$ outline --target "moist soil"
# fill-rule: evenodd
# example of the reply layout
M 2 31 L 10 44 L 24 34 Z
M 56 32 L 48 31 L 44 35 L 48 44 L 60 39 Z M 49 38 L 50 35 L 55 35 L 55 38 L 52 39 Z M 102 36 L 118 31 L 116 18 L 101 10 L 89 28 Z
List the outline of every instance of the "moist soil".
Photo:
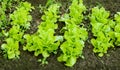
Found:
M 90 30 L 89 33 L 89 38 L 85 45 L 83 52 L 84 57 L 85 57 L 84 59 L 80 58 L 79 57 L 76 63 L 73 67 L 66 67 L 64 64 L 57 61 L 57 58 L 60 54 L 60 50 L 58 50 L 58 54 L 57 55 L 51 54 L 51 56 L 47 59 L 49 63 L 50 64 L 44 65 L 44 66 L 40 64 L 37 60 L 42 57 L 41 55 L 37 57 L 36 58 L 33 54 L 33 52 L 23 51 L 22 49 L 22 45 L 20 48 L 21 53 L 20 58 L 21 59 L 17 59 L 9 60 L 3 57 L 3 55 L 4 54 L 0 54 L 0 70 L 120 70 L 120 47 L 111 48 L 109 49 L 107 54 L 106 54 L 102 57 L 101 58 L 96 55 L 98 54 L 94 54 L 92 50 L 93 50 L 93 46 L 89 43 L 89 39 L 91 39 L 92 35 Z M 102 6 L 104 7 L 111 12 L 111 14 L 110 18 L 113 18 L 113 16 L 116 12 L 120 11 L 120 0 L 84 0 L 84 3 L 88 9 L 88 13 L 90 11 L 92 7 L 98 6 Z M 45 5 L 46 1 L 47 0 L 26 0 L 29 2 L 35 7 L 35 9 L 31 14 L 33 17 L 33 19 L 31 23 L 31 29 L 26 32 L 26 33 L 30 33 L 30 34 L 34 33 L 37 29 L 37 27 L 40 21 L 41 21 L 40 16 L 41 18 L 42 14 L 40 14 L 38 6 L 39 6 L 39 4 Z M 67 8 L 70 4 L 69 0 L 57 0 L 60 1 L 62 4 L 61 10 L 63 14 Z M 59 34 L 59 30 L 64 26 L 59 24 L 59 29 L 57 30 L 56 31 L 57 34 Z M 88 21 L 84 21 L 85 26 L 86 25 L 89 25 L 90 22 Z M 0 52 L 1 53 L 1 50 Z

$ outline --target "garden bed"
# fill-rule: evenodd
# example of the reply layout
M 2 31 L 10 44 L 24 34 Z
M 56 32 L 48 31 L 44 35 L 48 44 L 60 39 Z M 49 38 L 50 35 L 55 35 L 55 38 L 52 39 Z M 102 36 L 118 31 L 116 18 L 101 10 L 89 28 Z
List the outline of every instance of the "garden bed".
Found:
M 22 46 L 20 46 L 20 50 L 21 54 L 20 55 L 20 59 L 9 60 L 5 58 L 4 58 L 2 54 L 0 54 L 0 70 L 119 70 L 120 68 L 120 47 L 110 48 L 107 53 L 102 57 L 98 57 L 98 55 L 94 53 L 93 52 L 93 48 L 92 44 L 87 41 L 86 40 L 85 46 L 83 51 L 84 59 L 80 58 L 77 59 L 77 61 L 73 67 L 66 67 L 64 64 L 57 61 L 57 57 L 60 56 L 60 52 L 58 48 L 57 52 L 58 50 L 58 54 L 54 55 L 55 54 L 51 54 L 49 58 L 47 59 L 49 63 L 46 65 L 41 65 L 37 60 L 41 57 L 42 57 L 41 55 L 37 57 L 34 56 L 33 52 L 23 51 Z M 105 7 L 105 9 L 110 11 L 111 15 L 110 18 L 113 18 L 113 16 L 116 12 L 120 11 L 120 0 L 88 0 L 84 0 L 84 3 L 89 10 L 91 10 L 91 8 L 99 5 Z M 29 2 L 35 7 L 35 11 L 34 9 L 31 13 L 33 18 L 31 24 L 30 30 L 29 30 L 25 33 L 29 33 L 31 34 L 37 31 L 37 27 L 41 21 L 40 17 L 41 19 L 42 13 L 41 15 L 38 8 L 39 4 L 45 5 L 44 4 L 47 2 L 44 0 L 26 0 Z M 61 3 L 64 9 L 67 9 L 64 7 L 68 7 L 69 3 L 71 3 L 67 1 L 69 0 L 59 0 Z M 88 39 L 91 39 L 92 35 L 92 33 L 90 32 L 88 33 L 89 37 Z M 89 25 L 90 22 L 88 21 L 84 21 L 85 26 L 86 25 Z M 60 28 L 64 25 L 59 25 L 59 29 Z M 58 28 L 57 32 L 55 32 L 59 34 L 59 30 Z M 66 12 L 62 9 L 61 8 L 62 12 Z M 1 53 L 3 52 L 1 51 L 0 51 Z

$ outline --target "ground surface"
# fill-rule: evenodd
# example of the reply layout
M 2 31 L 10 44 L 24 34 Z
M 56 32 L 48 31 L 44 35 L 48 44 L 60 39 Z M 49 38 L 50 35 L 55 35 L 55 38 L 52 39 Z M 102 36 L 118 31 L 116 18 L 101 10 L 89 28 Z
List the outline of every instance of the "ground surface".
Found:
M 76 65 L 75 63 L 74 67 L 70 68 L 63 65 L 64 64 L 57 61 L 57 57 L 59 56 L 59 50 L 57 55 L 52 55 L 48 58 L 49 64 L 44 66 L 40 65 L 41 64 L 37 62 L 37 59 L 41 57 L 42 56 L 36 57 L 32 54 L 34 53 L 30 53 L 26 51 L 22 51 L 22 47 L 20 48 L 21 52 L 20 59 L 16 60 L 8 60 L 4 58 L 2 54 L 0 54 L 0 70 L 120 70 L 120 47 L 116 47 L 111 49 L 109 49 L 108 54 L 107 54 L 101 58 L 97 56 L 97 55 L 92 52 L 92 48 L 93 49 L 91 45 L 87 41 L 86 43 L 86 47 L 85 45 L 83 56 L 84 54 L 85 59 L 81 59 L 81 58 L 78 59 Z M 96 5 L 103 6 L 112 13 L 111 16 L 112 16 L 118 11 L 120 11 L 120 0 L 84 0 L 85 5 L 89 8 L 96 6 Z M 33 17 L 33 20 L 31 24 L 32 26 L 30 31 L 28 32 L 31 33 L 35 32 L 37 28 L 35 27 L 40 23 L 38 23 L 40 20 L 41 14 L 39 14 L 39 10 L 37 10 L 36 10 L 31 13 Z M 40 4 L 44 4 L 43 5 L 45 4 L 45 0 L 27 0 L 32 3 L 33 7 L 34 5 L 36 9 L 38 8 L 36 7 Z M 62 2 L 63 6 L 65 5 L 69 5 L 67 1 L 70 1 L 68 0 L 58 0 Z M 89 37 L 91 37 L 91 33 L 89 33 Z

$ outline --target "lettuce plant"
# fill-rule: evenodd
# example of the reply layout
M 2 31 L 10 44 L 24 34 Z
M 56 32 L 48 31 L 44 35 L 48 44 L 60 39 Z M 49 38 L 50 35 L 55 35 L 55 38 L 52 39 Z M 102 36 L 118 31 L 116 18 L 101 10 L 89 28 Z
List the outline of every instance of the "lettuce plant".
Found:
M 83 18 L 84 18 L 82 13 L 86 10 L 86 8 L 83 4 L 83 1 L 81 0 L 73 0 L 71 6 L 69 7 L 70 13 L 68 14 L 64 14 L 63 17 L 61 17 L 60 21 L 65 21 L 67 25 L 67 22 L 68 24 L 70 20 L 71 21 L 78 25 L 82 22 Z
M 26 44 L 27 42 L 26 46 L 23 47 L 24 50 L 33 51 L 34 51 L 34 55 L 37 56 L 41 54 L 42 54 L 43 57 L 44 58 L 39 60 L 43 63 L 41 64 L 45 64 L 47 63 L 46 59 L 50 56 L 51 53 L 56 53 L 56 49 L 57 50 L 60 43 L 60 41 L 57 41 L 58 37 L 53 35 L 55 34 L 55 29 L 58 27 L 57 24 L 54 24 L 58 21 L 57 20 L 59 17 L 58 12 L 59 14 L 59 8 L 60 6 L 56 4 L 51 4 L 53 5 L 50 5 L 48 9 L 45 11 L 43 12 L 45 13 L 42 17 L 42 21 L 38 27 L 38 29 L 36 33 L 32 35 L 27 34 L 23 37 L 26 39 Z
M 7 57 L 9 58 L 7 59 L 19 58 L 20 53 L 19 48 L 19 42 L 22 41 L 22 37 L 24 33 L 25 32 L 20 32 L 20 27 L 18 26 L 13 26 L 9 31 L 7 34 L 6 32 L 7 38 L 5 39 L 6 43 L 2 44 L 2 46 L 1 47 L 4 53 L 4 56 Z
M 4 28 L 7 24 L 7 17 L 5 12 L 7 7 L 6 4 L 7 6 L 7 1 L 2 1 L 0 7 L 0 29 L 4 29 Z
M 19 58 L 20 53 L 19 48 L 19 41 L 17 41 L 12 38 L 7 38 L 6 40 L 7 44 L 2 44 L 1 49 L 4 50 L 4 56 L 7 57 L 9 58 L 7 59 Z
M 108 18 L 110 14 L 108 10 L 107 12 L 103 7 L 101 8 L 95 7 L 92 9 L 92 13 L 90 17 L 92 27 L 92 31 L 93 35 L 95 38 L 93 38 L 92 37 L 91 42 L 94 47 L 93 52 L 98 53 L 98 54 L 101 58 L 104 54 L 105 53 L 107 53 L 108 48 L 113 47 L 115 46 L 113 44 L 114 40 L 114 36 L 113 38 L 114 34 L 113 30 L 115 23 L 114 24 L 113 20 L 109 19 Z
M 7 29 L 8 29 L 8 27 L 10 23 L 9 14 L 10 16 L 11 10 L 12 10 L 14 6 L 13 7 L 14 2 L 17 3 L 19 3 L 19 0 L 0 0 L 0 30 L 3 31 Z M 0 35 L 1 38 L 5 35 L 1 32 Z
M 9 12 L 11 12 L 11 8 L 12 8 L 14 2 L 19 2 L 19 0 L 0 0 L 0 29 L 1 29 L 5 30 L 7 26 L 10 22 L 8 17 L 10 13 Z M 10 11 L 7 13 L 6 12 L 6 11 Z
M 87 8 L 83 5 L 83 1 L 81 0 L 73 0 L 71 6 L 69 7 L 70 11 L 69 16 L 70 16 L 70 20 L 73 22 L 75 22 L 75 24 L 80 24 L 81 23 L 83 18 L 83 14 L 82 14 L 86 9 Z
M 32 18 L 31 15 L 29 15 L 30 12 L 28 11 L 31 11 L 32 7 L 30 3 L 26 2 L 21 2 L 19 6 L 18 8 L 17 6 L 17 10 L 13 12 L 14 13 L 10 15 L 10 19 L 12 20 L 11 23 L 12 26 L 8 32 L 3 31 L 3 32 L 5 35 L 6 36 L 5 41 L 7 43 L 2 44 L 1 48 L 2 48 L 3 51 L 5 56 L 9 59 L 18 58 L 20 54 L 19 47 L 19 42 L 21 42 L 22 44 L 23 40 L 22 38 L 25 30 L 26 29 L 30 28 L 29 27 L 30 22 Z
M 116 46 L 120 46 L 120 27 L 119 29 L 120 25 L 120 12 L 117 12 L 117 14 L 115 14 L 115 20 L 116 24 L 114 28 L 114 33 L 115 31 L 114 35 L 116 40 L 115 43 Z
M 63 43 L 60 47 L 60 48 L 62 52 L 62 54 L 58 57 L 58 61 L 61 62 L 65 62 L 65 65 L 71 67 L 76 63 L 78 57 L 82 57 L 83 59 L 82 50 L 83 52 L 84 42 L 87 38 L 88 36 L 88 34 L 85 28 L 77 26 L 80 24 L 81 24 L 83 18 L 83 14 L 82 14 L 85 10 L 86 9 L 84 5 L 82 4 L 82 0 L 73 0 L 71 6 L 69 7 L 70 11 L 70 12 L 69 14 L 65 14 L 61 19 L 61 21 L 64 21 L 66 25 L 64 28 L 66 29 L 65 33 L 64 34 L 65 42 L 63 42 Z
M 70 66 L 70 67 L 74 65 L 75 64 L 78 57 L 83 57 L 82 53 L 84 45 L 84 42 L 87 38 L 87 32 L 85 28 L 79 28 L 77 25 L 73 24 L 71 25 L 70 23 L 71 28 L 68 29 L 68 31 L 65 31 L 64 37 L 66 41 L 64 42 L 63 43 L 60 47 L 60 48 L 62 52 L 62 54 L 58 57 L 58 61 L 62 62 L 63 61 L 64 61 L 66 66 Z
M 14 25 L 19 25 L 25 29 L 29 29 L 30 23 L 31 22 L 28 22 L 32 20 L 32 16 L 30 15 L 30 11 L 33 11 L 31 10 L 35 8 L 33 7 L 32 7 L 30 3 L 26 2 L 21 2 L 19 6 L 20 7 L 16 7 L 17 10 L 13 12 L 10 16 L 11 21 L 12 20 L 11 24 Z

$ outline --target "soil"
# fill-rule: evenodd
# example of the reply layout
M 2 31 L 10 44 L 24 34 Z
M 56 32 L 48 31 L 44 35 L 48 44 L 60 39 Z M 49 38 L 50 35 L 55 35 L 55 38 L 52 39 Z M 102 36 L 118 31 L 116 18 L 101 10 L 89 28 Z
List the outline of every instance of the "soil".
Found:
M 98 54 L 94 54 L 92 50 L 93 48 L 93 46 L 87 41 L 84 48 L 83 53 L 84 57 L 86 58 L 84 59 L 78 58 L 77 62 L 76 63 L 73 67 L 67 67 L 63 64 L 65 63 L 61 63 L 57 61 L 57 57 L 58 57 L 60 52 L 58 49 L 58 54 L 56 55 L 51 54 L 51 55 L 48 59 L 49 64 L 47 65 L 42 66 L 38 61 L 37 63 L 37 59 L 40 58 L 41 58 L 41 56 L 37 57 L 34 56 L 33 53 L 27 52 L 29 51 L 23 51 L 22 49 L 22 45 L 20 48 L 21 53 L 20 58 L 20 59 L 9 60 L 4 58 L 2 54 L 1 54 L 0 55 L 0 70 L 120 70 L 120 47 L 110 48 L 107 54 L 106 54 L 102 57 L 101 58 L 96 55 Z M 111 18 L 112 18 L 114 14 L 118 11 L 120 11 L 120 0 L 84 0 L 84 3 L 90 11 L 92 7 L 98 6 L 102 6 L 106 8 L 107 11 L 108 9 L 111 13 Z M 46 2 L 46 0 L 26 0 L 29 2 L 34 6 L 35 6 L 36 9 L 31 13 L 33 17 L 33 21 L 31 23 L 31 29 L 26 33 L 31 33 L 31 34 L 35 32 L 37 30 L 37 26 L 41 20 L 40 19 L 40 18 L 42 14 L 39 13 L 39 9 L 38 8 L 39 4 L 40 4 L 44 5 Z M 63 8 L 64 9 L 60 9 L 64 12 L 65 12 L 64 8 L 68 6 L 70 2 L 67 2 L 70 0 L 59 0 L 63 5 L 62 4 Z M 92 35 L 89 31 L 89 40 L 92 36 Z M 86 21 L 86 24 L 89 25 L 89 22 Z M 59 26 L 61 25 L 58 26 L 60 27 L 63 25 Z M 1 52 L 0 50 L 0 54 Z

